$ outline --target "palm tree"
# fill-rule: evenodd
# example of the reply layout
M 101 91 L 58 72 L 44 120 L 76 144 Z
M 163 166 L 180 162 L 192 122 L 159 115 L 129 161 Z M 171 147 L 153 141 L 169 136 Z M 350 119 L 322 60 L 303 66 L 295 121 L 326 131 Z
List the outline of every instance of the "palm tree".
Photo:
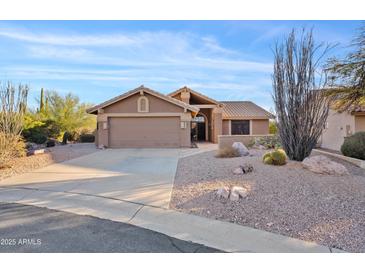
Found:
M 347 55 L 342 61 L 335 58 L 329 60 L 326 70 L 329 74 L 330 84 L 330 88 L 326 90 L 326 95 L 334 99 L 334 108 L 340 112 L 365 107 L 365 24 L 359 29 L 359 33 L 350 46 L 355 49 Z

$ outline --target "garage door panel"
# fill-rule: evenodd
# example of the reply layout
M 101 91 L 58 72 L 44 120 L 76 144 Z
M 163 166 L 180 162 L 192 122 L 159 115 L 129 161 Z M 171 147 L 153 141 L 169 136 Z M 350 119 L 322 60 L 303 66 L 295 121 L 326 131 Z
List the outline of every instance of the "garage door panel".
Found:
M 117 148 L 118 147 L 180 147 L 180 138 L 179 134 L 180 130 L 179 125 L 179 117 L 114 117 L 109 119 L 109 146 Z

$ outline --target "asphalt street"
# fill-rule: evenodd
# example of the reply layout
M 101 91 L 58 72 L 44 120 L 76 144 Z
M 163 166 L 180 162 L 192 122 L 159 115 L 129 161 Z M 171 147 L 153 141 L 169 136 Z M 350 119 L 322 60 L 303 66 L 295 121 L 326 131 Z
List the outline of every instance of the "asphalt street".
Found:
M 163 234 L 128 224 L 87 216 L 83 216 L 39 207 L 10 203 L 0 203 L 0 252 L 4 253 L 11 252 L 74 252 L 79 253 L 98 252 L 107 253 L 116 252 L 124 253 L 128 252 L 133 253 L 145 253 L 149 252 L 162 253 L 180 253 L 221 252 L 217 250 L 202 245 L 173 238 Z

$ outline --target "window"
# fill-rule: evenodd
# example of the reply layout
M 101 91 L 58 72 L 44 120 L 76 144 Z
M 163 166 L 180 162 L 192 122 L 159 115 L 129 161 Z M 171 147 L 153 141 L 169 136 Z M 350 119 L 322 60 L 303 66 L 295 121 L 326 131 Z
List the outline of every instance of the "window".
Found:
M 231 120 L 231 134 L 234 135 L 250 135 L 250 121 L 248 120 Z
M 138 103 L 138 112 L 149 112 L 149 102 L 147 97 L 143 96 L 141 96 L 140 98 L 139 96 Z

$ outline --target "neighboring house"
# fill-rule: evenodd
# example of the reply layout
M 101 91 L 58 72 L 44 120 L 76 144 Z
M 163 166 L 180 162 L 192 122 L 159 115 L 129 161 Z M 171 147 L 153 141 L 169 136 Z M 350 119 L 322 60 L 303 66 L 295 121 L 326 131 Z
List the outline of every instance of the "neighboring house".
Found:
M 338 151 L 340 150 L 345 138 L 357 132 L 365 131 L 365 108 L 359 108 L 359 107 L 340 113 L 331 108 L 329 111 L 329 115 L 327 121 L 326 126 L 319 141 L 321 147 Z
M 122 147 L 190 147 L 192 141 L 205 141 L 217 143 L 219 135 L 265 135 L 269 133 L 269 119 L 273 118 L 273 115 L 250 101 L 219 102 L 200 93 L 184 87 L 170 94 L 165 95 L 142 86 L 88 109 L 88 113 L 97 115 L 97 131 L 96 142 L 98 146 L 102 146 L 115 148 Z

